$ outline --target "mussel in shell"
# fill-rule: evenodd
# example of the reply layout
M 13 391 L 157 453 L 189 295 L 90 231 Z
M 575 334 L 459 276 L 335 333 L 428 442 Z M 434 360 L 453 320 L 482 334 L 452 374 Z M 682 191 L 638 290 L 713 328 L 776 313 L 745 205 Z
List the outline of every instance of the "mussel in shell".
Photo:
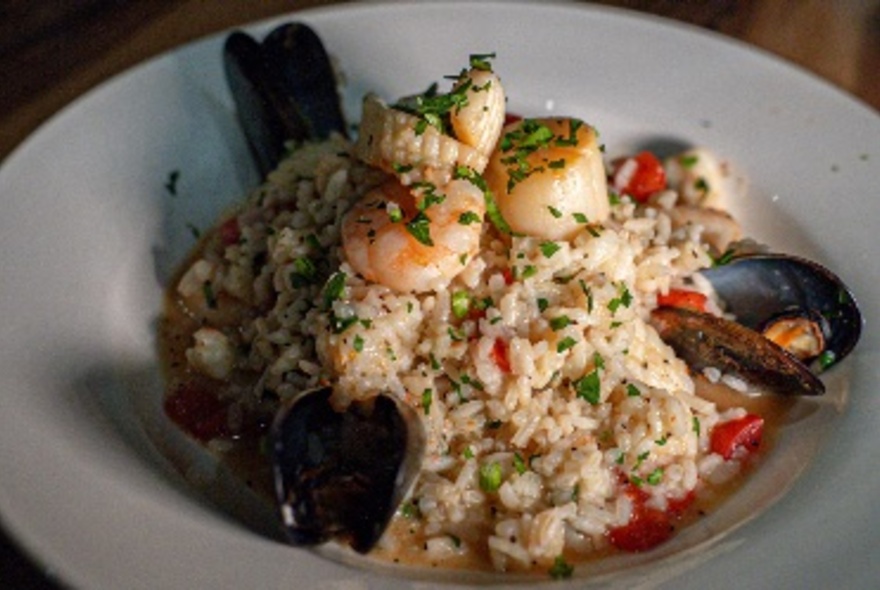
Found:
M 342 412 L 331 406 L 332 387 L 325 387 L 302 393 L 278 412 L 270 431 L 275 487 L 283 521 L 291 543 L 297 545 L 316 545 L 332 539 L 348 542 L 357 552 L 368 552 L 379 539 L 398 507 L 409 492 L 420 470 L 425 446 L 423 427 L 414 410 L 390 395 L 381 394 L 367 401 L 354 401 Z
M 748 254 L 703 272 L 735 321 L 685 309 L 661 307 L 652 312 L 652 321 L 662 338 L 695 370 L 713 367 L 744 380 L 764 390 L 784 395 L 819 395 L 825 392 L 824 383 L 815 375 L 843 359 L 855 346 L 860 336 L 862 322 L 861 313 L 849 289 L 835 274 L 817 263 L 802 258 L 778 254 Z
M 261 42 L 242 32 L 234 32 L 227 38 L 223 53 L 227 82 L 232 94 L 240 122 L 261 174 L 265 175 L 277 165 L 284 153 L 286 142 L 326 138 L 332 133 L 346 134 L 346 122 L 342 111 L 335 73 L 330 59 L 319 36 L 307 25 L 300 23 L 288 23 L 275 29 Z

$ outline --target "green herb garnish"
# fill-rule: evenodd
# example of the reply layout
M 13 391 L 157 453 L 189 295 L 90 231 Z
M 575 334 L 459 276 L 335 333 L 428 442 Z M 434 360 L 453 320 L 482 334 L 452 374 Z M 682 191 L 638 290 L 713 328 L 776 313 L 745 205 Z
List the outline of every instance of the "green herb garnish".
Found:
M 488 492 L 494 492 L 498 490 L 502 483 L 502 470 L 500 464 L 496 462 L 486 464 L 482 465 L 479 471 L 479 485 L 482 490 Z
M 548 572 L 552 579 L 566 579 L 571 577 L 574 570 L 573 566 L 569 565 L 562 555 L 556 557 L 553 565 Z

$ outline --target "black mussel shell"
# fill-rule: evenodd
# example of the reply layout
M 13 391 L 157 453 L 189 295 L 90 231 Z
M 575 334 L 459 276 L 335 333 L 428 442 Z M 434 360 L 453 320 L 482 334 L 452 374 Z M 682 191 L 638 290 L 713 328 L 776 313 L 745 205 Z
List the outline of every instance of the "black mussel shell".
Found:
M 838 362 L 851 352 L 860 338 L 862 317 L 856 301 L 847 286 L 830 270 L 810 260 L 782 254 L 755 254 L 735 258 L 726 264 L 702 271 L 726 306 L 726 310 L 734 315 L 738 323 L 760 332 L 768 323 L 780 317 L 796 315 L 815 320 L 824 333 L 825 345 L 821 368 L 825 369 L 832 364 Z
M 233 97 L 241 124 L 260 171 L 264 175 L 273 169 L 283 156 L 286 142 L 326 138 L 334 131 L 346 135 L 346 122 L 343 115 L 333 66 L 320 38 L 310 27 L 301 23 L 288 23 L 273 30 L 261 44 L 243 32 L 234 32 L 228 37 L 224 47 L 224 63 L 227 81 Z
M 284 523 L 291 543 L 297 545 L 316 545 L 334 538 L 348 543 L 358 552 L 367 552 L 375 545 L 411 486 L 419 469 L 424 445 L 421 425 L 407 413 L 408 408 L 385 394 L 366 401 L 353 401 L 344 412 L 337 412 L 329 402 L 333 389 L 326 387 L 303 393 L 277 415 L 270 434 L 276 490 Z
M 662 339 L 692 368 L 696 370 L 713 367 L 727 374 L 733 375 L 765 391 L 788 396 L 815 396 L 825 393 L 824 384 L 801 362 L 759 333 L 738 323 L 708 314 L 674 307 L 659 307 L 652 312 L 651 321 Z

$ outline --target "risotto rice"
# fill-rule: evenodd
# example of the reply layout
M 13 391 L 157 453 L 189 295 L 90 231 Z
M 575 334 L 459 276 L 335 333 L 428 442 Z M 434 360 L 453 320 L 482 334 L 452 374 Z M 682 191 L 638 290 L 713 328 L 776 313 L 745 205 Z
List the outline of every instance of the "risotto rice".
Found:
M 660 339 L 648 320 L 660 297 L 681 288 L 712 296 L 693 273 L 713 263 L 699 223 L 675 224 L 673 211 L 684 203 L 676 186 L 658 191 L 644 202 L 609 191 L 610 215 L 601 224 L 584 221 L 570 239 L 550 239 L 505 233 L 489 222 L 482 224 L 479 251 L 443 289 L 402 293 L 354 273 L 341 248 L 343 217 L 364 193 L 386 181 L 389 175 L 359 160 L 351 143 L 337 136 L 327 141 L 296 146 L 246 202 L 207 234 L 179 277 L 170 300 L 165 345 L 178 359 L 172 365 L 166 409 L 186 430 L 222 451 L 245 439 L 258 440 L 279 403 L 302 391 L 332 382 L 336 405 L 386 391 L 418 409 L 427 436 L 427 453 L 418 482 L 375 551 L 378 556 L 402 561 L 514 571 L 550 571 L 565 575 L 567 565 L 616 549 L 647 550 L 655 541 L 627 536 L 635 522 L 648 513 L 664 515 L 662 540 L 694 497 L 739 474 L 747 452 L 728 460 L 712 449 L 711 434 L 717 424 L 745 417 L 744 407 L 721 408 L 699 395 L 687 367 Z

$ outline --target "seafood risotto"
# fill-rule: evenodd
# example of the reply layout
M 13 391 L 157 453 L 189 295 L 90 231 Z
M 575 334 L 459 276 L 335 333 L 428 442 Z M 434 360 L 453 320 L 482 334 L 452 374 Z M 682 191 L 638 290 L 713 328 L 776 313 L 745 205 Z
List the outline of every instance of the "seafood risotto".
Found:
M 687 366 L 660 337 L 650 321 L 651 311 L 667 304 L 721 313 L 709 285 L 694 273 L 710 266 L 740 234 L 736 222 L 720 209 L 724 171 L 707 150 L 691 150 L 661 162 L 648 151 L 607 163 L 597 130 L 576 118 L 522 119 L 505 113 L 505 91 L 487 56 L 476 56 L 445 95 L 432 91 L 390 106 L 374 95 L 366 96 L 357 142 L 341 137 L 295 145 L 246 201 L 203 236 L 169 295 L 161 339 L 169 376 L 166 411 L 182 428 L 223 456 L 251 448 L 254 464 L 269 463 L 259 446 L 277 409 L 302 392 L 329 385 L 336 409 L 384 394 L 413 409 L 424 432 L 424 453 L 415 482 L 371 553 L 386 560 L 439 566 L 570 575 L 573 564 L 616 551 L 646 551 L 668 539 L 676 528 L 743 475 L 761 441 L 763 419 L 739 404 L 704 396 Z M 728 378 L 728 384 L 743 390 L 746 384 Z

